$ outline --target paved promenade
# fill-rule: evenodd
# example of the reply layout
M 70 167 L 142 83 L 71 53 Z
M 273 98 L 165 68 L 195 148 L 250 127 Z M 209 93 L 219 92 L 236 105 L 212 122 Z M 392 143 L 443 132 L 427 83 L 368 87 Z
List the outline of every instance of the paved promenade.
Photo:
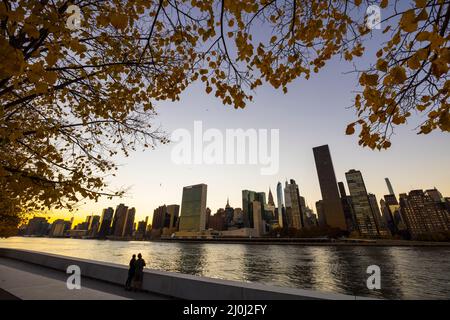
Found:
M 145 300 L 156 300 L 167 299 L 166 297 L 149 293 L 139 293 L 126 291 L 120 286 L 93 279 L 82 277 L 81 282 L 81 289 L 69 290 L 66 285 L 66 280 L 69 275 L 63 272 L 43 267 L 28 263 L 6 258 L 0 258 L 0 299 L 45 300 L 126 300 L 130 299 Z

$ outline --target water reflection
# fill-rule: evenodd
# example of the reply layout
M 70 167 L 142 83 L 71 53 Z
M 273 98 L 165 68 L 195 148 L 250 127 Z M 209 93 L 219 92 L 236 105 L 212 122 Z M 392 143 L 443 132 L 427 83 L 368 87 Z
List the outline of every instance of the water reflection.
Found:
M 321 246 L 270 245 L 226 244 L 146 242 L 134 242 L 39 238 L 19 238 L 0 239 L 0 247 L 12 247 L 122 264 L 127 264 L 132 254 L 142 253 L 148 268 L 225 279 L 256 282 L 267 284 L 357 295 L 397 299 L 438 298 L 447 300 L 450 296 L 450 248 L 402 247 L 343 247 Z M 366 286 L 366 281 L 369 275 L 365 272 L 368 266 L 375 264 L 381 268 L 381 290 L 369 290 Z
M 204 248 L 204 244 L 178 244 L 180 243 L 174 245 L 178 248 L 176 255 L 176 272 L 195 275 L 202 275 L 204 267 L 205 261 Z

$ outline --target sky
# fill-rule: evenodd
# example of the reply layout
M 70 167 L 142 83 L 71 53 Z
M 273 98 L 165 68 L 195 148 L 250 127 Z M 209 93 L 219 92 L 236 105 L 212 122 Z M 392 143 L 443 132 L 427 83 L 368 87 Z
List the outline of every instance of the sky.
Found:
M 299 186 L 300 194 L 305 197 L 308 205 L 315 211 L 315 203 L 321 197 L 312 148 L 325 144 L 329 145 L 337 180 L 345 182 L 345 172 L 353 168 L 362 172 L 368 192 L 374 193 L 378 199 L 388 193 L 384 178 L 389 178 L 397 194 L 416 189 L 438 188 L 445 196 L 450 196 L 450 135 L 437 131 L 427 135 L 417 135 L 415 128 L 423 119 L 423 115 L 413 115 L 406 125 L 396 129 L 391 148 L 379 152 L 358 146 L 358 135 L 345 136 L 346 125 L 356 119 L 355 111 L 351 106 L 358 80 L 352 64 L 336 57 L 323 69 L 308 80 L 298 79 L 289 85 L 287 95 L 266 85 L 258 88 L 254 94 L 254 100 L 244 109 L 236 109 L 205 93 L 203 85 L 198 83 L 191 86 L 183 93 L 179 102 L 156 102 L 158 115 L 154 123 L 170 134 L 177 129 L 183 128 L 193 132 L 194 121 L 202 121 L 204 131 L 209 128 L 215 128 L 224 133 L 226 129 L 278 129 L 280 142 L 279 171 L 273 175 L 261 175 L 260 165 L 190 165 L 173 163 L 171 152 L 176 143 L 158 146 L 155 150 L 136 151 L 127 158 L 115 158 L 120 167 L 115 178 L 110 179 L 110 188 L 130 188 L 125 198 L 84 203 L 77 212 L 52 215 L 67 218 L 74 216 L 76 220 L 84 219 L 86 215 L 100 214 L 104 207 L 116 207 L 120 202 L 137 209 L 136 220 L 142 220 L 148 215 L 151 219 L 154 209 L 163 204 L 181 204 L 183 186 L 204 183 L 208 185 L 207 202 L 213 213 L 219 208 L 224 207 L 229 197 L 231 207 L 242 207 L 241 193 L 243 189 L 267 192 L 271 188 L 275 198 L 277 182 L 293 178 Z M 363 67 L 375 59 L 375 53 L 379 48 L 380 37 L 368 41 L 366 55 L 355 62 L 358 67 Z

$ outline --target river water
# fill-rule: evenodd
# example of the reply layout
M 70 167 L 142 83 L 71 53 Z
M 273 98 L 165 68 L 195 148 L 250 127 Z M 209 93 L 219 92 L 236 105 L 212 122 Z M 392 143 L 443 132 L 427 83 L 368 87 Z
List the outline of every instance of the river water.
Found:
M 288 245 L 193 243 L 83 240 L 77 239 L 33 238 L 13 237 L 0 240 L 0 247 L 18 248 L 122 264 L 127 264 L 132 254 L 142 253 L 147 263 L 147 268 L 216 278 L 314 290 L 389 299 L 450 299 L 450 247 L 380 247 L 358 246 L 310 246 Z M 366 284 L 367 278 L 371 275 L 366 272 L 369 265 L 379 265 L 381 272 L 381 290 L 369 290 Z

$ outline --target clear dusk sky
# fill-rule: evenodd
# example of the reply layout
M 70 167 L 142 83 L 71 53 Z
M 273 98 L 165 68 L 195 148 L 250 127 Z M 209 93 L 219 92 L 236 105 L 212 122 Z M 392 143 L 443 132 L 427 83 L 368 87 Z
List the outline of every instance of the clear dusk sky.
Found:
M 126 198 L 113 200 L 103 199 L 96 203 L 90 202 L 83 205 L 74 214 L 76 220 L 84 219 L 87 214 L 100 214 L 104 207 L 116 207 L 120 202 L 137 209 L 136 219 L 140 220 L 147 216 L 151 217 L 155 208 L 164 204 L 181 204 L 183 186 L 203 183 L 208 184 L 207 205 L 214 212 L 225 205 L 228 196 L 232 207 L 242 207 L 241 190 L 245 189 L 268 192 L 270 186 L 276 198 L 276 182 L 294 178 L 308 204 L 315 212 L 315 203 L 321 197 L 312 148 L 326 143 L 330 146 L 334 167 L 338 181 L 345 181 L 345 172 L 351 169 L 361 170 L 368 191 L 376 194 L 378 201 L 387 191 L 384 178 L 389 177 L 396 193 L 408 192 L 413 189 L 426 189 L 436 187 L 446 196 L 450 196 L 450 135 L 437 131 L 428 135 L 417 135 L 414 129 L 423 120 L 421 115 L 413 115 L 406 126 L 397 129 L 392 139 L 392 147 L 384 151 L 375 151 L 358 146 L 358 135 L 345 136 L 346 125 L 356 119 L 355 111 L 351 106 L 354 95 L 353 91 L 357 89 L 357 73 L 347 73 L 354 69 L 353 64 L 336 57 L 323 69 L 308 80 L 300 79 L 290 84 L 288 93 L 284 94 L 268 86 L 259 87 L 254 96 L 254 101 L 244 109 L 238 110 L 224 105 L 212 95 L 207 95 L 202 84 L 195 84 L 186 90 L 179 102 L 156 102 L 158 115 L 155 119 L 155 126 L 161 125 L 164 130 L 169 133 L 178 128 L 185 128 L 193 133 L 194 121 L 199 120 L 203 121 L 203 129 L 216 128 L 225 133 L 225 129 L 279 129 L 280 139 L 279 172 L 271 176 L 260 175 L 260 165 L 175 165 L 170 158 L 174 144 L 159 146 L 154 150 L 136 151 L 127 158 L 119 157 L 115 159 L 120 166 L 116 177 L 109 180 L 112 188 L 131 187 Z M 374 61 L 375 53 L 380 47 L 380 40 L 374 30 L 374 38 L 366 44 L 367 50 L 364 58 L 354 61 L 358 68 L 364 68 L 370 61 Z M 65 213 L 63 218 L 69 218 L 73 214 Z

